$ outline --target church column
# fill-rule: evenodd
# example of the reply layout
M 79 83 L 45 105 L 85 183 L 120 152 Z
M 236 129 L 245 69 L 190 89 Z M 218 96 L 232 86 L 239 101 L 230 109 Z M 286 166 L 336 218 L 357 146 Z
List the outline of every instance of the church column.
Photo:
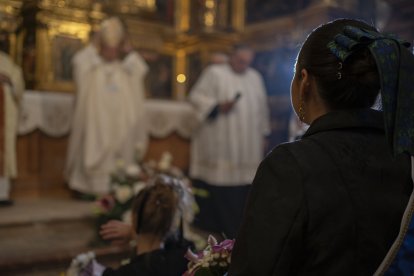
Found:
M 174 17 L 175 21 L 175 31 L 178 33 L 184 33 L 188 31 L 190 27 L 190 0 L 181 0 L 179 1 L 175 1 L 175 9 L 174 13 L 175 13 Z
M 4 84 L 0 83 L 0 179 L 4 178 L 5 168 L 5 144 L 6 146 L 5 139 L 5 130 L 6 132 L 5 125 L 5 117 L 6 115 L 4 94 L 3 85 Z M 9 191 L 6 191 L 7 193 L 6 197 L 7 195 L 8 197 Z M 0 194 L 0 196 L 5 196 L 3 195 Z M 0 200 L 3 199 L 5 198 L 0 198 Z
M 18 56 L 17 49 L 17 40 L 16 31 L 20 26 L 22 21 L 20 14 L 22 3 L 19 1 L 4 0 L 0 2 L 0 50 L 6 52 L 15 62 Z
M 186 70 L 186 53 L 184 49 L 180 49 L 176 51 L 175 63 L 175 67 L 174 65 L 175 70 L 173 80 L 175 88 L 175 93 L 174 98 L 180 100 L 184 100 L 186 97 L 186 85 L 187 81 Z
M 232 0 L 232 26 L 235 31 L 242 32 L 244 31 L 245 23 L 245 7 L 246 5 L 245 0 Z

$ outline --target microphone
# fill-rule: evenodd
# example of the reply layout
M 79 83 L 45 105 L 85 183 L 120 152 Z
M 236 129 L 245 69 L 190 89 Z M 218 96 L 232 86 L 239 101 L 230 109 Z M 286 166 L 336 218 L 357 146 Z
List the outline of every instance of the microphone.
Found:
M 219 105 L 217 104 L 208 115 L 207 118 L 207 120 L 211 121 L 215 120 L 219 113 Z M 240 91 L 237 91 L 235 97 L 234 97 L 232 102 L 233 105 L 239 100 L 242 95 Z

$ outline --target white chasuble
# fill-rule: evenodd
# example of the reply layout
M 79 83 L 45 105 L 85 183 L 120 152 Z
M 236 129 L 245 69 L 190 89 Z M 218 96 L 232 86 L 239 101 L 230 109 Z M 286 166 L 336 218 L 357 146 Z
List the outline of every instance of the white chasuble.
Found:
M 232 186 L 250 184 L 264 153 L 264 137 L 270 133 L 268 106 L 263 81 L 258 72 L 251 68 L 241 74 L 235 73 L 227 63 L 220 65 L 212 65 L 205 70 L 191 92 L 189 98 L 197 112 L 200 125 L 193 137 L 191 151 L 190 177 L 204 180 L 211 185 Z M 208 115 L 217 104 L 234 99 L 238 93 L 240 96 L 233 109 L 227 114 L 220 114 L 213 120 L 207 119 Z
M 79 73 L 75 73 L 78 86 L 78 91 L 68 154 L 66 173 L 71 188 L 81 192 L 97 194 L 107 193 L 110 188 L 110 175 L 116 168 L 118 160 L 126 164 L 133 162 L 135 150 L 138 145 L 144 153 L 147 145 L 147 132 L 145 124 L 143 79 L 148 69 L 146 64 L 138 54 L 130 53 L 123 61 L 105 62 L 95 52 L 88 50 L 89 55 L 78 53 L 83 59 L 75 57 L 74 64 Z

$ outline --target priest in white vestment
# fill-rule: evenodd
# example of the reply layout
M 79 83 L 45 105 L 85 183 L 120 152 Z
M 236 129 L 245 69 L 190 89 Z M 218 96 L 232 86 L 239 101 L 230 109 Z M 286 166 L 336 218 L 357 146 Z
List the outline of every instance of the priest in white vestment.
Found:
M 212 232 L 224 233 L 229 238 L 234 238 L 241 219 L 245 200 L 250 186 L 258 166 L 264 155 L 265 137 L 270 134 L 269 113 L 266 94 L 263 81 L 258 72 L 249 66 L 253 58 L 253 51 L 245 46 L 237 46 L 231 56 L 228 63 L 212 65 L 206 68 L 190 93 L 189 100 L 194 106 L 201 124 L 199 128 L 195 133 L 192 141 L 191 154 L 190 175 L 197 190 L 207 190 L 205 197 L 196 197 L 201 211 L 195 221 L 195 225 L 205 230 Z
M 8 55 L 0 51 L 0 83 L 1 87 L 0 102 L 1 107 L 0 110 L 0 162 L 0 206 L 10 205 L 13 202 L 9 199 L 10 195 L 10 179 L 17 177 L 16 150 L 16 141 L 18 122 L 18 112 L 20 103 L 24 89 L 24 83 L 21 70 L 11 59 Z
M 73 60 L 75 81 L 77 86 L 77 96 L 68 153 L 66 168 L 66 175 L 71 189 L 82 194 L 100 195 L 110 191 L 110 175 L 117 167 L 117 163 L 127 164 L 133 162 L 136 148 L 139 147 L 142 155 L 145 151 L 147 144 L 147 132 L 145 124 L 144 103 L 144 78 L 148 70 L 146 63 L 139 54 L 132 50 L 131 46 L 126 43 L 127 39 L 124 28 L 119 19 L 111 18 L 104 21 L 98 34 L 98 43 L 91 43 L 75 55 Z

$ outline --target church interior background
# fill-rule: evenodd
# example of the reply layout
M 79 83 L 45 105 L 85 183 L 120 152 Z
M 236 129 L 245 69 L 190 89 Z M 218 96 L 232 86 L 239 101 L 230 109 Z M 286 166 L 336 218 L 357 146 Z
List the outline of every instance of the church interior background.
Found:
M 56 275 L 56 267 L 65 267 L 71 258 L 85 248 L 85 242 L 90 236 L 78 240 L 65 247 L 65 239 L 70 240 L 69 232 L 87 231 L 88 216 L 84 206 L 71 205 L 70 193 L 63 175 L 75 91 L 72 76 L 71 59 L 76 51 L 87 43 L 89 35 L 104 18 L 113 15 L 120 17 L 126 24 L 133 46 L 143 56 L 150 68 L 145 84 L 146 88 L 148 118 L 151 138 L 146 160 L 158 160 L 164 152 L 169 151 L 173 157 L 173 163 L 184 171 L 188 170 L 191 127 L 191 109 L 186 101 L 186 96 L 202 70 L 209 62 L 212 53 L 227 53 L 233 45 L 241 42 L 250 46 L 257 52 L 253 65 L 263 76 L 271 110 L 271 126 L 270 147 L 288 140 L 288 124 L 292 113 L 289 92 L 294 60 L 300 45 L 308 32 L 320 24 L 341 17 L 361 18 L 376 25 L 379 29 L 396 34 L 411 43 L 414 39 L 414 2 L 410 0 L 191 0 L 26 0 L 0 0 L 0 47 L 12 57 L 22 68 L 26 86 L 20 117 L 17 146 L 18 177 L 12 184 L 12 199 L 16 201 L 14 206 L 0 209 L 0 270 L 9 275 Z M 39 209 L 35 206 L 49 206 L 57 202 L 64 202 L 55 209 L 63 209 L 62 213 L 56 214 L 49 210 Z M 123 253 L 118 250 L 111 248 L 99 251 L 103 258 Z M 49 235 L 47 243 L 41 236 Z

